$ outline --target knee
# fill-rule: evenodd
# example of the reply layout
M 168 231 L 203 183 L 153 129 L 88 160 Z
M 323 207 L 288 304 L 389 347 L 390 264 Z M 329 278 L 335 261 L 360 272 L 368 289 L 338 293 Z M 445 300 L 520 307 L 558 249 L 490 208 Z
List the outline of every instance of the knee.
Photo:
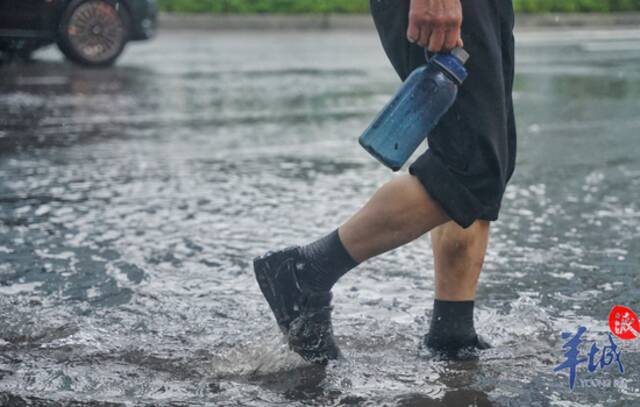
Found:
M 468 236 L 457 236 L 446 238 L 439 242 L 437 248 L 439 255 L 451 260 L 457 260 L 467 258 L 471 255 L 473 244 L 473 240 Z
M 481 220 L 477 220 L 468 228 L 464 229 L 452 221 L 440 227 L 443 229 L 435 236 L 433 243 L 437 256 L 452 261 L 472 261 L 477 258 L 483 258 L 487 243 L 488 237 L 489 222 Z

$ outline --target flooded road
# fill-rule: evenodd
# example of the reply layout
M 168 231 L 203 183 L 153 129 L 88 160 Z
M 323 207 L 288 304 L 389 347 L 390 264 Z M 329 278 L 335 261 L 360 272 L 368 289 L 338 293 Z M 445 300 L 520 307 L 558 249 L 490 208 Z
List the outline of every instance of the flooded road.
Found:
M 373 32 L 164 32 L 153 42 L 130 46 L 116 68 L 91 71 L 66 64 L 53 48 L 38 53 L 34 64 L 0 66 L 0 405 L 62 405 L 65 399 L 80 405 L 186 405 L 557 406 L 637 406 L 640 402 L 640 342 L 615 339 L 625 370 L 621 374 L 614 363 L 591 373 L 581 364 L 575 389 L 569 391 L 567 374 L 552 371 L 565 360 L 561 333 L 587 327 L 581 354 L 587 357 L 592 341 L 601 349 L 608 344 L 608 312 L 616 303 L 640 311 L 640 31 L 523 32 L 518 38 L 515 96 L 519 134 L 518 166 L 505 198 L 500 220 L 495 223 L 477 300 L 476 329 L 494 345 L 475 361 L 449 362 L 418 353 L 417 344 L 429 325 L 433 295 L 433 265 L 428 237 L 363 264 L 343 278 L 335 290 L 334 322 L 337 338 L 348 360 L 321 368 L 306 365 L 282 345 L 274 322 L 253 278 L 251 259 L 267 250 L 307 242 L 333 229 L 355 210 L 392 174 L 367 155 L 356 139 L 399 84 Z

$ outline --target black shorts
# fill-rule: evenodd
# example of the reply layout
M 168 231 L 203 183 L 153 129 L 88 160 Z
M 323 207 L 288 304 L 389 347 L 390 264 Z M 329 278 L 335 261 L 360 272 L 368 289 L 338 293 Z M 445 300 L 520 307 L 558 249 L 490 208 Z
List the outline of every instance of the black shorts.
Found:
M 456 101 L 428 137 L 428 150 L 412 163 L 409 169 L 410 173 L 418 178 L 432 198 L 438 202 L 450 218 L 463 227 L 468 227 L 477 219 L 493 221 L 497 219 L 506 186 L 514 171 L 516 152 L 516 133 L 512 99 L 512 91 L 514 72 L 514 41 L 513 36 L 514 14 L 511 0 L 461 0 L 463 12 L 462 35 L 464 46 L 471 56 L 466 65 L 469 75 L 460 88 Z M 416 68 L 425 63 L 424 49 L 406 40 L 410 0 L 370 0 L 371 11 L 384 49 L 396 71 L 403 80 Z

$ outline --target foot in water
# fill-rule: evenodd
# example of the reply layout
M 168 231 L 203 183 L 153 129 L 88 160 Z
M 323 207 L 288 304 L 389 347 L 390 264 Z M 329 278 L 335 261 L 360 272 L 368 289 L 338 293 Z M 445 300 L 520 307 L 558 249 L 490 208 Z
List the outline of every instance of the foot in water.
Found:
M 445 359 L 456 360 L 461 360 L 474 359 L 478 357 L 478 351 L 488 349 L 492 347 L 484 338 L 478 335 L 474 332 L 470 335 L 462 336 L 454 335 L 444 336 L 431 333 L 424 335 L 420 344 L 420 349 L 426 349 L 430 351 L 434 354 Z
M 297 353 L 307 361 L 319 364 L 325 364 L 330 360 L 341 358 L 341 353 L 334 340 L 331 318 L 332 309 L 331 305 L 332 293 L 328 291 L 321 292 L 310 290 L 301 283 L 297 273 L 304 273 L 305 268 L 309 266 L 301 254 L 299 247 L 291 247 L 275 252 L 270 252 L 253 260 L 254 272 L 260 288 L 271 309 L 280 328 L 287 339 L 290 349 Z
M 430 324 L 428 332 L 424 337 L 421 344 L 421 348 L 425 348 L 440 356 L 451 359 L 464 359 L 477 356 L 478 350 L 486 349 L 491 347 L 487 341 L 477 335 L 474 326 L 474 309 L 475 303 L 474 299 L 460 300 L 448 300 L 435 298 L 434 301 Z

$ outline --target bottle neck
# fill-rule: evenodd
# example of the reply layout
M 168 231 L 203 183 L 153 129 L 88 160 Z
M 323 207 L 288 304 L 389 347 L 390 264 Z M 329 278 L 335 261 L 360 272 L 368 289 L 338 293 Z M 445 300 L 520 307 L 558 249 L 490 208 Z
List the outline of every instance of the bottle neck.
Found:
M 438 54 L 431 58 L 429 62 L 446 75 L 450 79 L 459 85 L 463 83 L 467 76 L 467 72 L 463 64 L 454 56 L 450 54 L 446 53 Z
M 449 80 L 455 84 L 459 86 L 462 82 L 448 71 L 438 64 L 433 62 L 429 64 L 436 70 L 442 74 Z

